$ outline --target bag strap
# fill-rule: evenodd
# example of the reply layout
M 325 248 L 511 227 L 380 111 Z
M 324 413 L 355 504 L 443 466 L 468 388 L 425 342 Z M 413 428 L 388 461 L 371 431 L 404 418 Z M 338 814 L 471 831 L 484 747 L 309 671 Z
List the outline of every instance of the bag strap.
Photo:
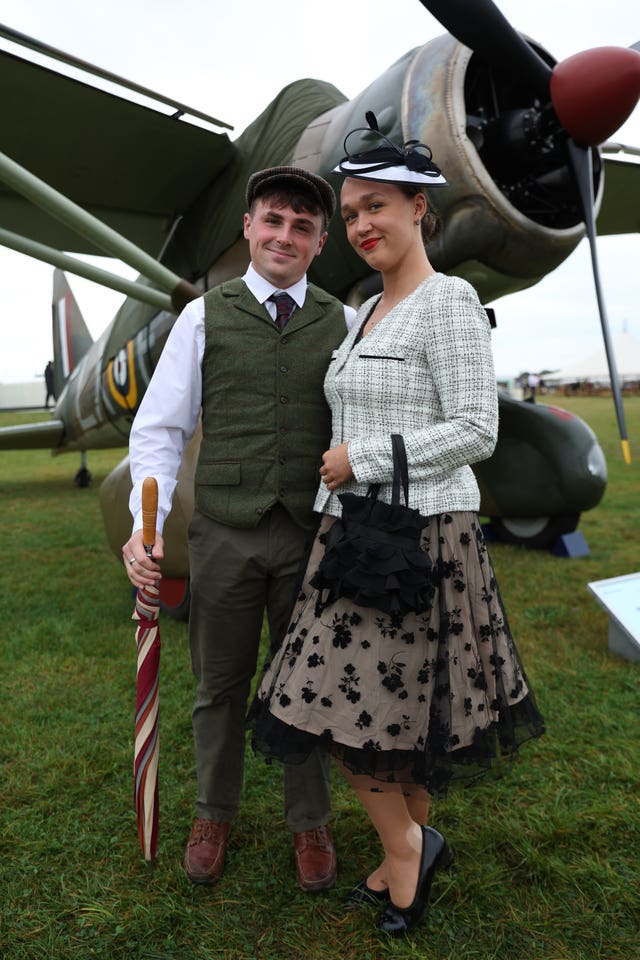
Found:
M 404 441 L 402 435 L 392 433 L 391 437 L 392 443 L 393 466 L 392 496 L 391 501 L 392 505 L 400 505 L 400 490 L 401 484 L 404 494 L 405 505 L 408 506 L 409 502 L 408 487 L 409 489 L 408 470 L 408 466 Z M 376 501 L 378 496 L 381 484 L 379 483 L 369 485 L 366 497 Z
M 400 501 L 400 485 L 402 485 L 404 496 L 405 505 L 408 506 L 409 502 L 409 492 L 408 467 L 405 444 L 402 435 L 394 434 L 391 437 L 392 442 L 393 464 L 392 505 L 399 505 Z

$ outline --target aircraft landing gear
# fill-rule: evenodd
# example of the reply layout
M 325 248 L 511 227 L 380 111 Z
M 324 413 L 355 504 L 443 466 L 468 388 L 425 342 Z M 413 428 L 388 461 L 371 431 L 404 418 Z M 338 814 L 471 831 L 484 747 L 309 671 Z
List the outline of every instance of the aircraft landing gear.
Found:
M 562 515 L 537 517 L 491 517 L 491 530 L 496 540 L 521 546 L 532 549 L 552 549 L 559 537 L 576 529 L 580 518 L 580 513 Z
M 80 488 L 85 488 L 89 487 L 93 479 L 92 474 L 87 467 L 86 462 L 86 451 L 81 451 L 81 466 L 78 470 L 74 478 L 74 483 Z

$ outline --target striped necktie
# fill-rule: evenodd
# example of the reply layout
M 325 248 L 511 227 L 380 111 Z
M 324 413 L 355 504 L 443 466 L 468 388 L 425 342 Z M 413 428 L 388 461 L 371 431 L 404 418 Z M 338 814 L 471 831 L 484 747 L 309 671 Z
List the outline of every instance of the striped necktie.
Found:
M 295 302 L 291 296 L 285 292 L 271 295 L 268 299 L 276 304 L 276 318 L 275 322 L 279 330 L 283 330 L 291 315 L 295 306 Z

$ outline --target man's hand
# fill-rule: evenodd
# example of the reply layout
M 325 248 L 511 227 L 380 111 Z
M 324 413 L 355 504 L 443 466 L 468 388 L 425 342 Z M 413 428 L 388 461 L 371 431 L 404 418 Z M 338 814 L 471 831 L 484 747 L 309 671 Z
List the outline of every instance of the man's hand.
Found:
M 330 492 L 346 482 L 354 478 L 353 472 L 350 465 L 348 457 L 348 441 L 325 452 L 322 458 L 323 464 L 319 471 L 323 482 Z
M 134 531 L 129 541 L 122 547 L 122 552 L 125 569 L 130 580 L 135 587 L 152 586 L 157 586 L 161 578 L 161 571 L 157 561 L 163 560 L 163 536 L 156 530 L 152 557 L 147 556 L 143 543 L 142 529 Z

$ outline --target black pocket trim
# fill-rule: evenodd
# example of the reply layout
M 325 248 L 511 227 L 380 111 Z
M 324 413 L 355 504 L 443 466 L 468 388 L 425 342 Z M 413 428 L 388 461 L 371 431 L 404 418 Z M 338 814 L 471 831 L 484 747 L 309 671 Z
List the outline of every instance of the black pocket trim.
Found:
M 404 357 L 391 356 L 383 355 L 372 355 L 360 354 L 359 359 L 385 360 L 391 360 L 399 362 L 406 362 Z

